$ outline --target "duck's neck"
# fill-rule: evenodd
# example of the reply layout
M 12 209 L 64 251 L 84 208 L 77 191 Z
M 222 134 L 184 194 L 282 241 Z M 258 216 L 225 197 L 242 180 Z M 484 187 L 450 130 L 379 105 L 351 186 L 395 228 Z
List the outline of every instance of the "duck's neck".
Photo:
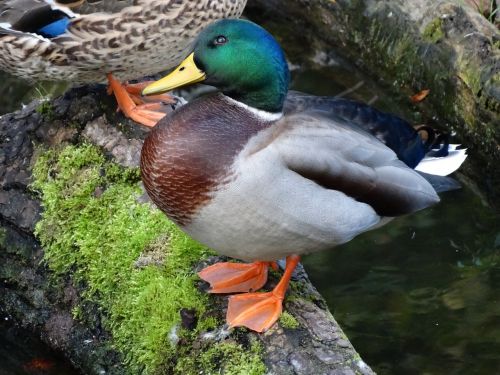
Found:
M 248 92 L 244 92 L 229 90 L 223 90 L 223 93 L 234 100 L 247 105 L 247 106 L 271 113 L 281 113 L 286 95 L 286 90 L 278 90 L 280 89 L 271 90 L 268 88 L 260 90 L 256 90 Z
M 271 122 L 279 120 L 283 115 L 282 108 L 277 112 L 271 112 L 261 109 L 252 106 L 226 95 L 224 95 L 224 98 L 234 105 L 238 106 L 246 111 L 250 113 L 255 117 L 264 122 Z
M 289 72 L 287 66 L 283 63 L 279 64 L 275 63 L 262 68 L 259 72 L 249 77 L 243 74 L 239 79 L 233 79 L 228 83 L 216 85 L 221 91 L 225 95 L 252 108 L 271 113 L 281 113 L 288 92 L 289 78 Z

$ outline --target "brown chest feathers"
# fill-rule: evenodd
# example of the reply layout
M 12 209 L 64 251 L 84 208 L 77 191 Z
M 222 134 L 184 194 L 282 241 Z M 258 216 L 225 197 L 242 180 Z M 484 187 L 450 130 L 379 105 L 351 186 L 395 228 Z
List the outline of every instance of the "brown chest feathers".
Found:
M 270 125 L 251 116 L 242 108 L 230 102 L 220 94 L 200 98 L 181 108 L 160 122 L 151 132 L 146 139 L 141 154 L 141 175 L 147 192 L 156 205 L 173 220 L 182 226 L 188 224 L 192 216 L 202 207 L 209 202 L 215 191 L 220 188 L 231 179 L 234 160 L 245 146 L 250 138 Z

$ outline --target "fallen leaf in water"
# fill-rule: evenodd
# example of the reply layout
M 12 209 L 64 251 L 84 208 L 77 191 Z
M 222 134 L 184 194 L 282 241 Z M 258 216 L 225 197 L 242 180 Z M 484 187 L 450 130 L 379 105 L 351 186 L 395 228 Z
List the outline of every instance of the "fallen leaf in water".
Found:
M 422 101 L 429 95 L 430 91 L 429 89 L 425 89 L 410 97 L 411 101 L 414 103 L 418 103 Z
M 39 371 L 47 371 L 51 370 L 54 366 L 54 362 L 41 358 L 35 358 L 30 361 L 26 363 L 23 365 L 23 369 L 28 372 Z

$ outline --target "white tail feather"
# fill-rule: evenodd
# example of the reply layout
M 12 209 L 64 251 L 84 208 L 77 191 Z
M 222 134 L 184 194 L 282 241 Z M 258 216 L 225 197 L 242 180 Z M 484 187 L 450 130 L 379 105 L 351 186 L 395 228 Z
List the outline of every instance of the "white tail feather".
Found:
M 446 176 L 452 173 L 458 169 L 467 158 L 466 149 L 457 149 L 457 147 L 461 145 L 454 144 L 450 144 L 449 147 L 449 152 L 447 156 L 443 157 L 425 157 L 417 166 L 415 170 L 426 173 L 434 175 L 442 176 Z

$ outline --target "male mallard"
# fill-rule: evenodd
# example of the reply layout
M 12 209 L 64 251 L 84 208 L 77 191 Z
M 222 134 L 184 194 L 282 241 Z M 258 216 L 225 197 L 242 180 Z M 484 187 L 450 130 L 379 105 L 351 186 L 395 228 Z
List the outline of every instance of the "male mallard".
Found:
M 5 0 L 0 5 L 0 69 L 29 80 L 62 80 L 77 83 L 105 82 L 107 73 L 110 90 L 114 92 L 119 106 L 126 116 L 147 126 L 152 126 L 165 115 L 158 110 L 160 103 L 135 105 L 142 102 L 138 95 L 144 86 L 140 85 L 123 87 L 117 80 L 135 79 L 175 67 L 185 56 L 192 41 L 199 31 L 216 19 L 227 17 L 238 17 L 242 12 L 247 0 L 86 0 Z
M 145 188 L 154 202 L 188 234 L 222 254 L 255 263 L 250 264 L 224 263 L 214 265 L 200 271 L 201 278 L 209 282 L 214 293 L 250 292 L 260 288 L 266 283 L 268 265 L 279 258 L 287 257 L 286 270 L 279 284 L 270 293 L 245 293 L 230 297 L 227 318 L 230 326 L 244 326 L 260 332 L 269 328 L 280 315 L 284 296 L 292 273 L 301 254 L 329 249 L 346 242 L 362 232 L 381 226 L 396 216 L 408 214 L 439 202 L 436 191 L 427 180 L 398 158 L 397 154 L 409 164 L 416 165 L 424 156 L 426 148 L 417 132 L 404 121 L 361 104 L 334 98 L 320 98 L 298 93 L 288 94 L 289 74 L 284 55 L 279 45 L 268 32 L 251 22 L 239 20 L 221 20 L 206 28 L 199 36 L 189 57 L 170 75 L 146 88 L 143 94 L 156 94 L 190 83 L 204 81 L 222 91 L 198 98 L 161 120 L 149 134 L 142 149 L 141 170 Z M 386 145 L 367 131 L 377 134 Z

